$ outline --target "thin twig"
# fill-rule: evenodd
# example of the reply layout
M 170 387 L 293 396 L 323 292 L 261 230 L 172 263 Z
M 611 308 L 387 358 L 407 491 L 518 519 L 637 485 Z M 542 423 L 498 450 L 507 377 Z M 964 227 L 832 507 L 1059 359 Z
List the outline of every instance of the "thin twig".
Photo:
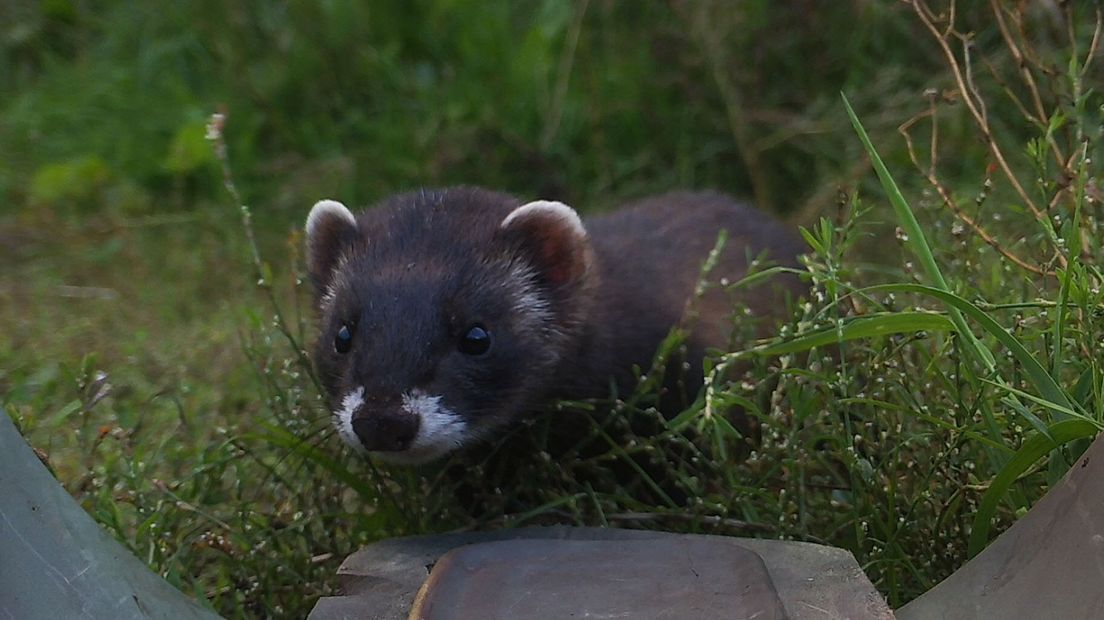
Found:
M 240 210 L 242 221 L 250 251 L 255 280 L 257 284 L 265 293 L 275 316 L 276 327 L 294 350 L 298 361 L 305 370 L 317 389 L 322 392 L 321 383 L 315 372 L 306 350 L 301 346 L 285 318 L 272 286 L 265 276 L 265 270 L 253 230 L 251 210 L 244 202 L 235 184 L 228 156 L 228 150 L 224 135 L 227 116 L 223 113 L 211 114 L 206 130 L 206 137 L 212 144 L 217 158 L 220 162 L 224 186 Z
M 938 121 L 935 94 L 931 93 L 928 97 L 930 116 L 932 124 L 930 144 L 929 163 L 929 176 L 934 177 L 937 168 L 938 154 Z
M 1065 71 L 1056 67 L 1047 65 L 1043 60 L 1027 42 L 1029 39 L 1027 32 L 1027 25 L 1023 17 L 1023 12 L 1022 8 L 1026 3 L 1021 0 L 1019 10 L 1007 14 L 1010 19 L 1015 22 L 1022 46 L 1022 50 L 1025 60 L 1033 66 L 1038 71 L 1050 78 L 1059 78 Z M 1065 3 L 1069 0 L 1061 0 Z
M 988 111 L 986 103 L 974 81 L 973 74 L 973 66 L 971 52 L 973 45 L 972 38 L 965 35 L 958 34 L 957 38 L 961 41 L 963 50 L 963 64 L 966 84 L 969 89 L 969 93 L 981 114 L 982 122 L 988 126 Z
M 1062 165 L 1065 158 L 1052 134 L 1048 131 L 1049 125 L 1049 116 L 1046 112 L 1039 89 L 1030 68 L 1031 61 L 1028 60 L 1028 47 L 1026 43 L 1022 49 L 1017 45 L 1005 23 L 1003 10 L 996 0 L 990 0 L 991 9 L 994 14 L 1003 39 L 1023 77 L 1034 106 L 1038 124 L 1046 132 L 1045 137 L 1058 164 Z
M 1020 183 L 1000 148 L 973 95 L 966 83 L 962 68 L 945 38 L 940 33 L 934 24 L 935 16 L 923 0 L 913 0 L 912 4 L 921 21 L 934 37 L 944 56 L 966 105 L 991 153 L 1005 176 L 1025 205 L 1050 234 L 1053 239 L 1054 235 L 1049 218 L 1034 202 Z M 1064 268 L 1068 261 L 1064 256 L 1058 255 L 1059 261 Z
M 1021 98 L 1014 93 L 1010 84 L 1005 80 L 997 69 L 988 59 L 983 53 L 980 58 L 985 65 L 990 75 L 1002 89 L 1006 95 L 1013 103 L 1027 121 L 1042 131 L 1046 130 L 1046 124 L 1040 121 L 1028 108 Z
M 1013 38 L 1006 24 L 1003 10 L 997 0 L 990 0 L 990 6 L 1003 39 L 1021 73 L 1031 95 L 1038 121 L 1045 126 L 1047 122 L 1047 117 L 1036 82 L 1023 53 Z
M 928 171 L 924 172 L 915 151 L 915 146 L 909 130 L 918 122 L 925 118 L 933 118 L 934 127 L 934 98 L 929 109 L 909 119 L 898 128 L 898 132 L 904 137 L 908 154 L 914 166 L 924 174 L 929 184 L 935 189 L 943 203 L 956 217 L 974 231 L 982 240 L 1007 259 L 1022 268 L 1038 275 L 1053 276 L 1053 272 L 1034 266 L 1005 248 L 998 240 L 962 209 L 956 203 L 947 189 L 939 180 L 935 174 L 935 154 L 930 155 L 932 163 Z
M 1099 48 L 1102 31 L 1102 27 L 1104 27 L 1104 14 L 1099 6 L 1095 12 L 1096 17 L 1094 33 L 1084 62 L 1081 67 L 1080 76 L 1082 79 L 1086 76 L 1089 68 Z

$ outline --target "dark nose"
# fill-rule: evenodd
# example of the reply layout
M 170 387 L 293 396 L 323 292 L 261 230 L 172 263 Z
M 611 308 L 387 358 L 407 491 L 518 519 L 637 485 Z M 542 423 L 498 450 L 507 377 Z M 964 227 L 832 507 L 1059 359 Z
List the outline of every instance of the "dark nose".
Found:
M 419 417 L 402 411 L 394 413 L 373 412 L 353 420 L 351 424 L 354 432 L 367 450 L 382 452 L 398 452 L 408 449 L 414 440 L 419 428 Z

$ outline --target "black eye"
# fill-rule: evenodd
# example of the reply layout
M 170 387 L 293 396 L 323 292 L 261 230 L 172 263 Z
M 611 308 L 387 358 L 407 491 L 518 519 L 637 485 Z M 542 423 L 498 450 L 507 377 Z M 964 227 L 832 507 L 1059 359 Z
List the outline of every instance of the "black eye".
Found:
M 335 351 L 340 354 L 346 353 L 350 350 L 352 343 L 352 335 L 351 331 L 347 325 L 342 325 L 335 336 L 334 343 Z
M 480 325 L 475 325 L 470 328 L 459 341 L 458 347 L 461 352 L 468 355 L 481 355 L 487 352 L 491 345 L 491 337 L 488 331 Z

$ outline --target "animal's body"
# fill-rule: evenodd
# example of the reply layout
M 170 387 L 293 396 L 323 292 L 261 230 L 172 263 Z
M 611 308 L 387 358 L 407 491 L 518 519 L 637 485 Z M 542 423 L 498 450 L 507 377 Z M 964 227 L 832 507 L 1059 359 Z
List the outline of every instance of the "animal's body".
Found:
M 332 200 L 316 204 L 307 221 L 309 271 L 316 288 L 321 333 L 313 357 L 329 397 L 339 433 L 355 449 L 401 463 L 422 463 L 489 436 L 535 405 L 552 398 L 582 398 L 608 395 L 611 382 L 631 391 L 634 365 L 647 369 L 661 341 L 682 318 L 720 229 L 728 230 L 728 242 L 709 278 L 735 281 L 746 273 L 749 257 L 764 255 L 772 262 L 793 266 L 803 247 L 791 232 L 765 215 L 719 194 L 680 192 L 650 198 L 583 223 L 572 209 L 559 203 L 540 201 L 525 204 L 509 195 L 476 188 L 462 187 L 398 195 L 358 215 Z M 695 303 L 698 316 L 686 345 L 691 385 L 700 385 L 702 355 L 707 347 L 725 347 L 731 330 L 732 298 L 717 289 Z M 784 290 L 796 294 L 801 284 L 788 275 L 767 286 L 736 294 L 756 315 L 776 315 L 784 305 Z

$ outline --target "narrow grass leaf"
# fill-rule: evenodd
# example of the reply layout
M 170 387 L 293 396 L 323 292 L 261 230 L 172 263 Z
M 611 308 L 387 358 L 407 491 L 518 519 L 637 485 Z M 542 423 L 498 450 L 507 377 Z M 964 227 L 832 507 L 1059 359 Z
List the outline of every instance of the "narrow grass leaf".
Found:
M 1067 419 L 1052 424 L 1049 428 L 1049 433 L 1052 439 L 1037 433 L 1029 436 L 993 480 L 982 499 L 972 525 L 968 548 L 968 556 L 973 557 L 983 549 L 988 540 L 992 520 L 998 505 L 1013 483 L 1036 462 L 1054 449 L 1072 441 L 1094 436 L 1099 429 L 1096 425 L 1081 419 Z
M 379 494 L 364 483 L 363 479 L 350 471 L 343 464 L 331 457 L 315 446 L 288 432 L 283 429 L 265 425 L 269 432 L 247 435 L 246 439 L 253 438 L 264 441 L 294 453 L 318 465 L 332 474 L 341 482 L 363 497 L 373 497 Z
M 988 333 L 998 340 L 1015 358 L 1023 368 L 1029 379 L 1044 399 L 1059 405 L 1051 410 L 1064 418 L 1067 411 L 1076 409 L 1063 390 L 1041 364 L 1018 339 L 986 313 L 972 303 L 952 293 L 932 287 L 915 284 L 887 284 L 862 289 L 867 293 L 885 292 L 890 293 L 915 293 L 935 298 L 974 320 Z
M 588 494 L 584 492 L 563 496 L 512 517 L 510 521 L 510 526 L 515 527 L 520 525 L 529 520 L 550 512 L 566 504 L 587 498 Z
M 818 254 L 824 254 L 826 253 L 824 245 L 820 242 L 818 238 L 805 227 L 800 227 L 799 232 L 812 249 Z
M 925 236 L 911 209 L 879 155 L 845 95 L 841 94 L 846 111 L 855 130 L 864 146 L 901 225 L 908 237 L 908 242 L 929 276 L 939 289 L 946 291 L 951 290 L 936 262 Z M 968 344 L 969 348 L 974 352 L 991 372 L 996 366 L 995 359 L 992 354 L 966 327 L 965 321 L 959 312 L 952 308 L 949 314 L 956 325 L 961 336 Z
M 1000 401 L 1027 421 L 1035 431 L 1045 436 L 1053 441 L 1053 437 L 1050 436 L 1047 423 L 1037 416 L 1027 407 L 1013 398 L 1003 397 Z M 988 382 L 1001 388 L 1008 387 L 1004 383 Z
M 1093 367 L 1091 364 L 1082 372 L 1075 386 L 1072 391 L 1072 396 L 1077 403 L 1085 405 L 1092 395 L 1094 384 L 1094 376 Z
M 1029 393 L 1000 382 L 982 379 L 984 381 L 1009 392 L 1019 397 L 1029 400 L 1045 407 L 1065 414 L 1069 416 L 1087 421 L 1104 429 L 1104 423 L 1097 421 L 1081 412 L 1069 408 L 1054 402 Z
M 779 274 L 791 274 L 804 275 L 804 271 L 788 267 L 777 266 L 773 266 L 750 274 L 734 282 L 724 285 L 724 289 L 732 290 L 744 287 L 750 287 L 755 285 L 762 281 L 767 280 Z
M 762 356 L 772 356 L 804 351 L 812 348 L 834 344 L 839 342 L 904 333 L 913 333 L 923 331 L 955 331 L 955 324 L 943 314 L 918 311 L 868 315 L 847 320 L 842 327 L 835 326 L 803 334 L 793 339 L 752 349 L 752 353 Z

